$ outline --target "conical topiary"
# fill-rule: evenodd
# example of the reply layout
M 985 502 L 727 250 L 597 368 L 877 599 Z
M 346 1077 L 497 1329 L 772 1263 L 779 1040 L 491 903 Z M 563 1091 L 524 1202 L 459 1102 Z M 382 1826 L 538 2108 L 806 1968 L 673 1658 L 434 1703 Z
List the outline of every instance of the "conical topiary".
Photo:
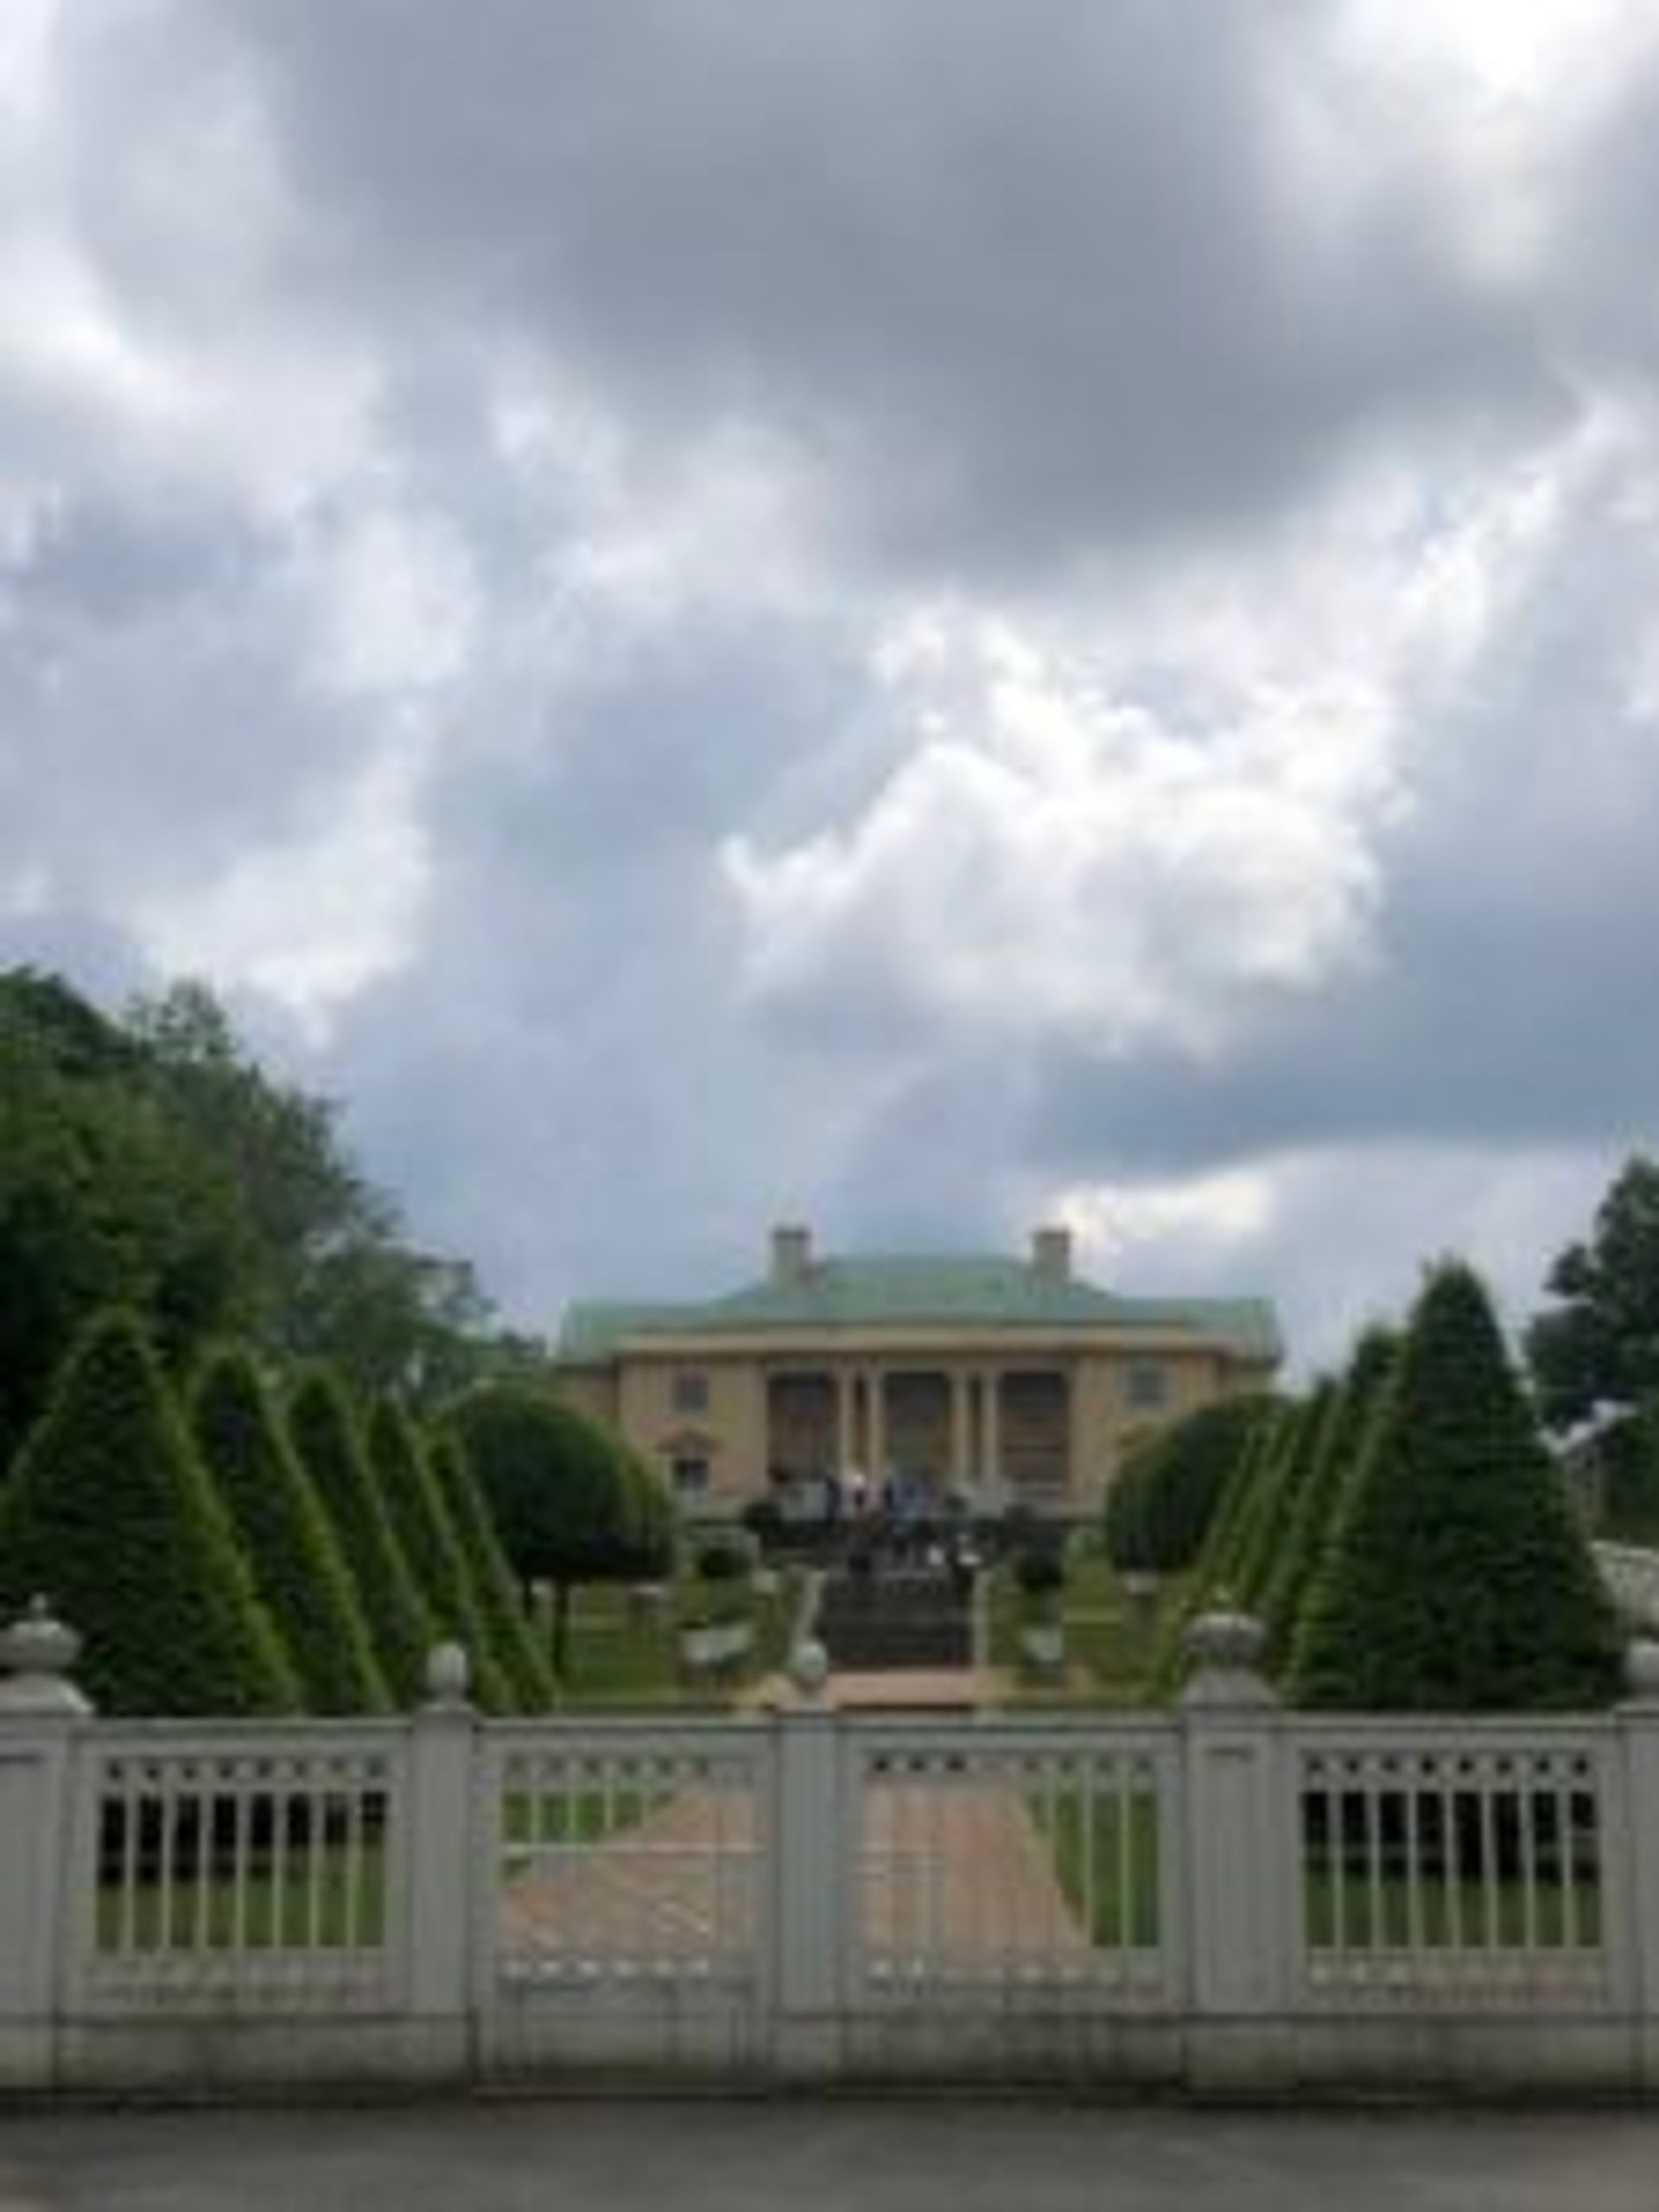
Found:
M 190 1415 L 194 1436 L 241 1539 L 259 1595 L 282 1633 L 301 1681 L 307 1710 L 327 1716 L 387 1712 L 391 1700 L 362 1615 L 356 1583 L 308 1473 L 282 1429 L 253 1358 L 240 1348 L 227 1347 L 210 1356 L 199 1370 L 191 1395 Z
M 289 1432 L 332 1523 L 353 1573 L 377 1659 L 397 1706 L 409 1708 L 423 1696 L 426 1658 L 438 1638 L 402 1551 L 364 1446 L 351 1405 L 339 1380 L 326 1370 L 315 1370 L 302 1379 L 289 1401 Z
M 435 1630 L 441 1637 L 461 1643 L 468 1653 L 474 1697 L 486 1712 L 514 1711 L 518 1702 L 512 1685 L 498 1660 L 472 1584 L 466 1554 L 434 1475 L 425 1445 L 403 1407 L 383 1399 L 372 1409 L 365 1439 L 380 1491 Z
M 526 1711 L 543 1710 L 556 1701 L 557 1692 L 550 1662 L 519 1601 L 517 1586 L 461 1444 L 446 1429 L 432 1439 L 430 1466 L 466 1557 L 471 1582 L 483 1615 L 492 1649 L 512 1688 L 518 1708 Z
M 1240 1533 L 1237 1564 L 1232 1586 L 1244 1609 L 1268 1619 L 1270 1588 L 1275 1569 L 1288 1545 L 1296 1505 L 1308 1480 L 1337 1396 L 1336 1386 L 1329 1377 L 1322 1377 L 1296 1406 L 1272 1456 L 1263 1468 L 1247 1519 Z
M 1342 1516 L 1345 1501 L 1376 1406 L 1400 1352 L 1399 1332 L 1376 1324 L 1363 1332 L 1350 1358 L 1318 1440 L 1313 1460 L 1295 1504 L 1263 1609 L 1268 1632 L 1267 1656 L 1270 1672 L 1280 1673 L 1294 1649 L 1312 1588 Z
M 1377 1409 L 1330 1554 L 1313 1591 L 1293 1661 L 1291 1694 L 1302 1704 L 1376 1711 L 1592 1709 L 1611 1701 L 1620 1686 L 1620 1640 L 1614 1613 L 1505 1349 L 1484 1287 L 1465 1264 L 1448 1261 L 1433 1270 L 1415 1306 L 1398 1366 Z
M 1166 1699 L 1179 1690 L 1185 1669 L 1185 1632 L 1197 1616 L 1218 1605 L 1237 1605 L 1237 1593 L 1230 1578 L 1236 1570 L 1240 1544 L 1257 1484 L 1294 1415 L 1294 1404 L 1274 1395 L 1261 1400 L 1259 1417 L 1248 1425 L 1241 1439 L 1236 1459 L 1211 1516 L 1205 1541 L 1182 1601 L 1164 1608 L 1147 1670 L 1148 1686 L 1155 1698 Z
M 230 1519 L 179 1414 L 140 1321 L 119 1311 L 91 1322 L 71 1354 L 0 1497 L 0 1603 L 12 1613 L 38 1591 L 86 1640 L 77 1678 L 99 1709 L 115 1714 L 189 1715 L 280 1713 L 299 1709 L 302 1691 L 276 1630 L 259 1599 Z

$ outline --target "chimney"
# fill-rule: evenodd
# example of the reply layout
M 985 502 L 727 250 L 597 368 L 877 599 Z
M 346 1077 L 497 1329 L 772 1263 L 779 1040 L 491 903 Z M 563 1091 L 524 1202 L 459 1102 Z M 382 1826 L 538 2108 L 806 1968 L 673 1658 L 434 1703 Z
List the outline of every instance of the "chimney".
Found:
M 810 1230 L 799 1224 L 775 1225 L 771 1236 L 771 1279 L 775 1286 L 798 1285 L 806 1279 L 812 1263 Z
M 1064 1225 L 1046 1225 L 1036 1229 L 1032 1237 L 1032 1265 L 1035 1273 L 1045 1281 L 1058 1282 L 1069 1281 L 1071 1273 L 1071 1231 Z

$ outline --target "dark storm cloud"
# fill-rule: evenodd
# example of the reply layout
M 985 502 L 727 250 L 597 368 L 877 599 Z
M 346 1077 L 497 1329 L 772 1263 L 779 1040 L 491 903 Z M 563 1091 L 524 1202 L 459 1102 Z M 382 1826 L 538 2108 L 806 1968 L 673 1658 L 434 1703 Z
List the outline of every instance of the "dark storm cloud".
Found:
M 1431 193 L 1378 134 L 1370 188 L 1351 204 L 1285 157 L 1285 87 L 1306 73 L 1311 99 L 1342 101 L 1303 57 L 1315 12 L 1299 3 L 1227 10 L 1192 0 L 1111 8 L 1061 0 L 1033 13 L 982 0 L 857 0 L 842 8 L 501 0 L 482 15 L 369 0 L 183 10 L 196 35 L 245 41 L 307 213 L 283 261 L 300 296 L 419 327 L 435 314 L 528 336 L 585 371 L 635 426 L 672 442 L 729 414 L 769 421 L 823 471 L 838 527 L 853 543 L 936 574 L 1014 575 L 1158 531 L 1217 525 L 1281 503 L 1364 437 L 1443 414 L 1467 427 L 1534 416 L 1559 399 L 1513 302 L 1460 260 Z M 86 82 L 122 87 L 146 69 L 163 114 L 169 97 L 143 29 L 86 55 Z M 99 200 L 118 257 L 130 252 L 130 209 Z
M 1131 1025 L 1115 1058 L 1089 1058 L 1068 1009 L 1010 1033 L 900 965 L 888 910 L 872 899 L 806 988 L 760 1007 L 723 853 L 785 858 L 854 835 L 907 762 L 939 741 L 971 757 L 984 731 L 910 720 L 875 669 L 885 645 L 955 585 L 963 626 L 1031 619 L 1080 649 L 1194 547 L 1245 574 L 1310 530 L 1338 569 L 1351 553 L 1322 508 L 1374 463 L 1408 482 L 1432 530 L 1435 486 L 1534 454 L 1548 480 L 1573 410 L 1650 397 L 1651 85 L 1632 82 L 1604 143 L 1554 142 L 1541 257 L 1499 279 L 1469 250 L 1467 170 L 1426 162 L 1417 120 L 1335 59 L 1325 8 L 1193 0 L 499 0 L 474 10 L 410 0 L 68 0 L 34 213 L 71 264 L 0 327 L 0 945 L 124 992 L 155 946 L 138 910 L 161 899 L 283 1063 L 344 1101 L 369 1172 L 405 1197 L 416 1235 L 474 1255 L 517 1318 L 543 1326 L 576 1290 L 707 1290 L 749 1270 L 767 1217 L 804 1212 L 830 1238 L 879 1244 L 1003 1242 L 1063 1185 L 1199 1177 L 1220 1166 L 1325 1159 L 1252 1241 L 1173 1240 L 1173 1262 L 1279 1290 L 1296 1321 L 1406 1283 L 1411 1254 L 1477 1229 L 1487 1182 L 1540 1241 L 1565 1224 L 1526 1209 L 1534 1158 L 1602 1159 L 1659 1096 L 1653 718 L 1637 696 L 1655 595 L 1637 493 L 1654 474 L 1651 438 L 1548 523 L 1536 574 L 1449 687 L 1390 671 L 1403 817 L 1335 810 L 1378 879 L 1369 964 L 1338 949 L 1294 991 L 1256 990 L 1201 1055 Z M 211 895 L 242 858 L 321 833 L 386 733 L 411 729 L 407 899 L 334 998 L 262 1002 Z M 1228 736 L 1211 667 L 1171 641 L 1109 670 L 1164 734 Z M 1075 956 L 1087 914 L 1022 898 L 1047 855 L 1001 879 L 1029 975 Z M 1179 869 L 1109 909 L 1157 950 L 1182 925 Z M 753 433 L 773 505 L 721 506 L 732 427 Z M 1296 667 L 1339 675 L 1375 611 L 1356 593 Z M 262 931 L 310 926 L 302 866 L 270 877 Z M 343 858 L 342 937 L 378 889 L 374 839 Z M 502 435 L 503 391 L 543 410 L 547 450 Z M 1133 798 L 1133 760 L 1099 791 L 1102 844 Z M 1573 1168 L 1549 1203 L 1583 1205 L 1593 1179 Z M 10 546 L 7 497 L 35 518 Z
M 434 1241 L 488 1254 L 491 1287 L 538 1326 L 554 1319 L 551 1285 L 694 1290 L 714 1251 L 747 1268 L 760 1221 L 802 1200 L 810 1160 L 834 1159 L 839 1092 L 745 1027 L 736 1000 L 734 925 L 713 860 L 711 838 L 743 808 L 764 810 L 831 740 L 858 697 L 836 630 L 740 632 L 715 624 L 594 659 L 547 690 L 502 683 L 474 701 L 478 734 L 440 764 L 429 804 L 443 827 L 418 963 L 363 996 L 345 1031 L 314 1062 L 318 1083 L 343 1092 L 380 1173 L 419 1198 L 419 1224 Z
M 269 558 L 244 574 L 234 530 L 192 556 L 191 538 L 124 525 L 118 510 L 72 512 L 69 526 L 12 579 L 10 618 L 0 637 L 0 784 L 7 800 L 0 826 L 0 861 L 23 869 L 47 863 L 86 897 L 130 895 L 170 883 L 183 887 L 254 841 L 292 833 L 327 797 L 340 762 L 334 705 L 295 681 L 304 632 L 284 569 Z

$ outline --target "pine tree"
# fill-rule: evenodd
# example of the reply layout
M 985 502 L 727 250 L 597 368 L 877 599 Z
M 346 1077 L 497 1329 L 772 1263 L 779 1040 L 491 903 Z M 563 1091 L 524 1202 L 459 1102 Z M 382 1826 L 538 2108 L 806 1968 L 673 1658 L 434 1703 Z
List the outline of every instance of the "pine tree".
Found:
M 1506 1351 L 1483 1285 L 1465 1264 L 1447 1261 L 1432 1270 L 1414 1310 L 1397 1371 L 1379 1408 L 1294 1656 L 1291 1691 L 1300 1704 L 1386 1711 L 1593 1709 L 1618 1692 L 1620 1650 L 1616 1618 Z
M 468 1654 L 474 1697 L 486 1710 L 500 1713 L 516 1709 L 514 1687 L 497 1658 L 473 1585 L 464 1549 L 435 1477 L 425 1445 L 401 1404 L 381 1399 L 372 1409 L 365 1439 L 378 1485 L 405 1556 L 439 1637 L 461 1643 Z
M 534 1634 L 519 1599 L 518 1588 L 460 1440 L 447 1429 L 435 1435 L 431 1446 L 431 1470 L 466 1556 L 468 1572 L 484 1619 L 490 1645 L 512 1688 L 516 1708 L 524 1711 L 542 1711 L 557 1701 L 557 1691 L 547 1654 Z
M 301 1681 L 308 1711 L 329 1715 L 386 1712 L 391 1702 L 362 1614 L 356 1583 L 309 1477 L 281 1427 L 253 1358 L 244 1349 L 226 1347 L 208 1358 L 199 1372 L 191 1395 L 190 1413 L 194 1436 L 239 1535 L 259 1595 L 282 1632 Z
M 40 1591 L 86 1640 L 78 1678 L 99 1709 L 115 1714 L 252 1714 L 294 1712 L 302 1704 L 301 1687 L 275 1626 L 259 1600 L 230 1519 L 174 1402 L 141 1322 L 118 1311 L 94 1319 L 72 1351 L 0 1498 L 0 1599 L 11 1612 Z
M 404 1558 L 343 1387 L 327 1370 L 315 1370 L 305 1376 L 293 1394 L 289 1410 L 289 1433 L 325 1508 L 353 1573 L 378 1662 L 396 1704 L 405 1710 L 423 1696 L 426 1658 L 438 1638 Z

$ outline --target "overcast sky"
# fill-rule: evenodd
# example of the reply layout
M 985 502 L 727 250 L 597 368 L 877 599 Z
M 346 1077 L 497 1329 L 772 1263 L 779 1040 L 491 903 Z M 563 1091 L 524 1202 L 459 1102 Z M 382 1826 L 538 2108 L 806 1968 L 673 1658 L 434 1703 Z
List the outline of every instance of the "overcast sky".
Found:
M 1463 1249 L 1522 1313 L 1626 1151 L 1659 1137 L 1659 3 L 1637 0 L 4 0 L 0 8 L 0 957 L 46 963 L 106 999 L 188 972 L 213 982 L 268 1061 L 343 1102 L 350 1141 L 426 1243 L 472 1258 L 512 1320 L 548 1329 L 569 1294 L 722 1290 L 753 1272 L 769 1222 L 802 1217 L 832 1247 L 1001 1248 L 1064 1217 L 1091 1274 L 1121 1290 L 1272 1293 L 1304 1363 L 1409 1296 L 1424 1257 Z

